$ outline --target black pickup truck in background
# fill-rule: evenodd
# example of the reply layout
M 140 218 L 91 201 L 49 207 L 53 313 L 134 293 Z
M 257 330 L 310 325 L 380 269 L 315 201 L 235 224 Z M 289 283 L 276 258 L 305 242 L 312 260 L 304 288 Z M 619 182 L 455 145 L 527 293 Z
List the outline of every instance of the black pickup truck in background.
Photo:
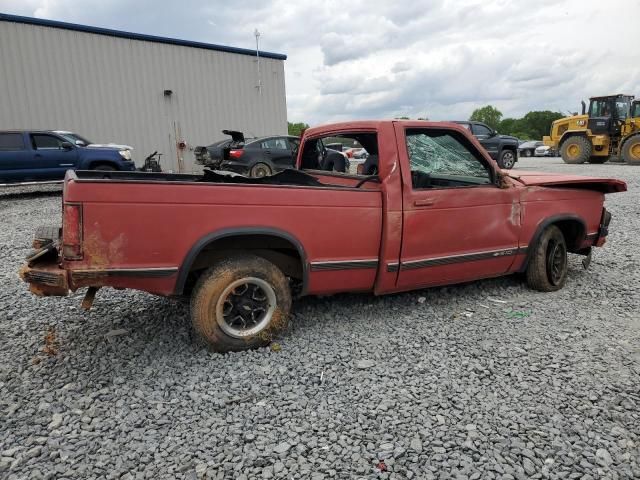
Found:
M 510 169 L 514 166 L 518 158 L 518 139 L 512 136 L 502 135 L 485 124 L 477 121 L 455 121 L 453 122 L 461 125 L 468 129 L 474 135 L 489 154 L 498 164 L 501 168 Z

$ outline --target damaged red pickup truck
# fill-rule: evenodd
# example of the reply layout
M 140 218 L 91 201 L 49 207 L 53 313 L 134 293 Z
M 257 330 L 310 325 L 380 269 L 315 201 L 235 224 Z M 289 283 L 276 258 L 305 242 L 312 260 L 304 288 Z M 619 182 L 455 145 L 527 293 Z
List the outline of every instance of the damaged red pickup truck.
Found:
M 198 339 L 216 351 L 232 351 L 264 345 L 286 326 L 293 296 L 368 291 L 377 295 L 523 272 L 530 287 L 546 292 L 561 289 L 567 277 L 567 252 L 590 256 L 591 247 L 604 245 L 611 216 L 603 207 L 604 193 L 626 191 L 626 184 L 620 180 L 500 170 L 472 136 L 458 124 L 415 121 L 357 121 L 307 129 L 297 154 L 297 168 L 262 178 L 248 178 L 230 173 L 207 171 L 202 175 L 80 171 L 67 173 L 63 196 L 63 227 L 39 230 L 33 246 L 37 248 L 20 272 L 32 292 L 41 295 L 65 295 L 80 288 L 89 287 L 84 303 L 89 307 L 98 287 L 131 288 L 166 296 L 190 296 L 193 327 Z M 340 137 L 357 140 L 370 154 L 362 174 L 354 175 L 319 170 L 325 151 L 321 139 Z

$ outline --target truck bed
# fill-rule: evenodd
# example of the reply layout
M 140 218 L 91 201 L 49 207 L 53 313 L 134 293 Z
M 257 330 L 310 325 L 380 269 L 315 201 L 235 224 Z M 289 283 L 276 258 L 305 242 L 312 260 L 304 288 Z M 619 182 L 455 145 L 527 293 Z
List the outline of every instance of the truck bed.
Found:
M 118 181 L 123 182 L 152 183 L 164 182 L 181 183 L 218 183 L 264 185 L 282 185 L 313 186 L 317 187 L 325 185 L 335 187 L 353 188 L 353 185 L 346 185 L 337 181 L 331 181 L 332 176 L 330 172 L 317 172 L 318 176 L 293 169 L 287 169 L 270 176 L 259 178 L 252 178 L 230 172 L 205 169 L 204 173 L 200 174 L 168 173 L 144 172 L 134 171 L 130 172 L 120 171 L 80 171 L 70 172 L 69 178 L 79 183 L 86 182 Z M 340 175 L 342 179 L 362 180 L 362 176 L 351 176 Z M 325 181 L 320 181 L 318 177 L 322 177 Z

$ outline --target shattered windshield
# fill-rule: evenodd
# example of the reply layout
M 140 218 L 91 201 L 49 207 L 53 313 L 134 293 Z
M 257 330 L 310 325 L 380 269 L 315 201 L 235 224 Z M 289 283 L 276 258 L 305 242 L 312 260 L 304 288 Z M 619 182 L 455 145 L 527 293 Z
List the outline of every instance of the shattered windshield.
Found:
M 449 133 L 427 132 L 413 132 L 409 131 L 407 135 L 407 144 L 411 167 L 412 171 L 417 171 L 428 174 L 442 174 L 469 177 L 488 179 L 489 175 L 487 170 L 474 154 Z

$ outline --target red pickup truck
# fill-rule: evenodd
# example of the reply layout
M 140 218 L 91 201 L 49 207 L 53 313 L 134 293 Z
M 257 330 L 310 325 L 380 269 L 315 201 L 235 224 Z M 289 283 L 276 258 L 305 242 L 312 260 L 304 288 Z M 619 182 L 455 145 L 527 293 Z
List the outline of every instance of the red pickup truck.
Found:
M 501 170 L 467 131 L 456 124 L 415 121 L 355 121 L 307 129 L 297 152 L 297 167 L 265 178 L 249 178 L 231 173 L 207 171 L 202 175 L 131 172 L 68 171 L 64 187 L 62 228 L 39 229 L 34 242 L 35 250 L 20 273 L 37 295 L 62 295 L 89 286 L 84 303 L 89 308 L 98 287 L 131 288 L 166 296 L 190 296 L 193 327 L 197 338 L 216 351 L 232 351 L 264 345 L 286 325 L 293 296 L 342 292 L 372 292 L 377 295 L 523 272 L 531 288 L 548 292 L 562 288 L 567 276 L 567 252 L 589 256 L 592 247 L 604 245 L 611 216 L 603 207 L 604 193 L 626 191 L 626 184 L 620 180 Z M 327 153 L 322 139 L 340 137 L 358 141 L 370 155 L 360 175 L 319 170 Z

